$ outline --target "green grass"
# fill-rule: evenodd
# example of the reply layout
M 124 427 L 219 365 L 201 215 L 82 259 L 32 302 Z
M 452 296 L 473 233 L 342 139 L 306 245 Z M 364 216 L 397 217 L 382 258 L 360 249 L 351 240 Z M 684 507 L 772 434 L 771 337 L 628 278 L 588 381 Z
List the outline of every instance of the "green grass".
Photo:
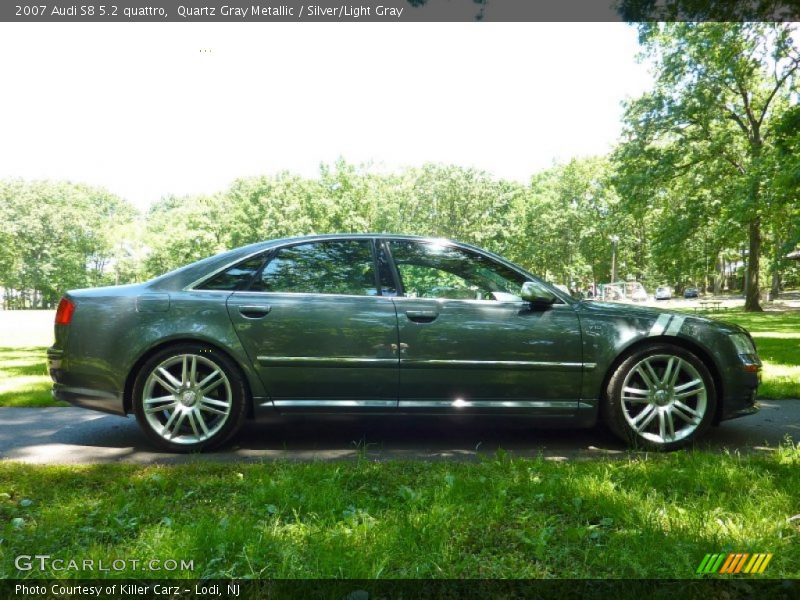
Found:
M 66 406 L 66 403 L 55 401 L 51 395 L 52 382 L 47 371 L 46 360 L 46 349 L 41 347 L 15 347 L 11 348 L 0 348 L 0 406 L 34 407 L 43 406 Z
M 42 467 L 0 462 L 0 578 L 19 577 L 10 558 L 22 554 L 50 554 L 53 558 L 128 559 L 194 560 L 194 569 L 167 574 L 182 577 L 510 578 L 579 577 L 691 578 L 704 555 L 713 552 L 774 552 L 768 577 L 800 577 L 800 521 L 790 519 L 799 512 L 800 448 L 788 444 L 766 455 L 719 455 L 697 451 L 611 460 L 560 463 L 539 459 L 513 459 L 503 454 L 477 463 L 356 461 L 327 463 L 195 464 L 172 466 L 102 465 Z M 166 573 L 124 570 L 112 576 L 162 577 Z M 81 574 L 68 570 L 58 575 L 78 578 Z M 56 574 L 31 572 L 36 577 Z
M 773 399 L 786 398 L 800 398 L 800 311 L 753 313 L 746 313 L 740 310 L 706 315 L 719 319 L 736 323 L 748 329 L 755 340 L 759 354 L 764 364 L 761 384 L 759 388 L 759 397 Z

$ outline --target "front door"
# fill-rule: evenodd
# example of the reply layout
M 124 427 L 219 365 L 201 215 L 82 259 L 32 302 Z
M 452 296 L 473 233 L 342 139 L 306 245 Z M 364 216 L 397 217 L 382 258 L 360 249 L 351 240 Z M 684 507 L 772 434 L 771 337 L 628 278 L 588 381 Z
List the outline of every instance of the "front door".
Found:
M 369 239 L 313 241 L 281 248 L 273 254 L 248 290 L 232 294 L 228 300 L 228 311 L 241 341 L 257 370 L 275 406 L 286 409 L 299 409 L 333 407 L 396 407 L 398 390 L 397 318 L 392 299 L 380 295 L 373 259 L 373 242 Z
M 543 416 L 566 416 L 574 413 L 579 402 L 583 368 L 581 338 L 578 317 L 570 305 L 561 302 L 543 310 L 534 308 L 517 295 L 526 277 L 505 265 L 477 252 L 447 244 L 397 240 L 388 244 L 402 284 L 403 296 L 396 298 L 401 353 L 400 368 L 400 408 L 462 410 L 476 409 L 497 411 L 531 409 Z

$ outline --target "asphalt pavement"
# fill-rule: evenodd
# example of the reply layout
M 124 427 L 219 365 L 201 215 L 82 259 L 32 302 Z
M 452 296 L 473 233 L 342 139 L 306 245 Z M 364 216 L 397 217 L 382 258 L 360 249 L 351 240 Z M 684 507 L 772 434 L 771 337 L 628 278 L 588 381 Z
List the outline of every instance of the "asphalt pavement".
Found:
M 0 408 L 0 459 L 43 464 L 148 463 L 177 463 L 201 460 L 214 462 L 276 460 L 351 460 L 362 454 L 374 460 L 400 459 L 417 460 L 473 460 L 482 455 L 491 455 L 501 448 L 517 456 L 542 456 L 551 460 L 578 460 L 604 456 L 627 456 L 626 447 L 602 429 L 534 429 L 520 418 L 412 417 L 299 416 L 281 417 L 262 423 L 248 423 L 232 443 L 216 451 L 200 455 L 176 455 L 155 451 L 132 417 L 125 418 L 71 407 L 35 408 Z M 758 414 L 727 422 L 711 429 L 698 446 L 719 451 L 770 452 L 787 437 L 800 443 L 800 400 L 761 401 L 761 410 Z

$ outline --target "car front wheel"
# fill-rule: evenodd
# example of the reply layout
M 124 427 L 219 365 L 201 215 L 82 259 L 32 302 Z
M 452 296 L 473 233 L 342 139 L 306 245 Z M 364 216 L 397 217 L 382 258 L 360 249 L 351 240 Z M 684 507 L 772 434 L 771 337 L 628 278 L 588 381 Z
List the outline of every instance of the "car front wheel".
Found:
M 185 344 L 165 349 L 152 356 L 140 370 L 133 387 L 133 404 L 137 420 L 149 438 L 161 448 L 175 452 L 202 451 L 222 444 L 237 432 L 244 420 L 246 392 L 237 368 L 228 357 L 213 348 L 197 344 Z
M 658 450 L 673 450 L 692 443 L 709 427 L 716 409 L 716 394 L 712 376 L 704 364 L 697 356 L 683 348 L 670 344 L 654 344 L 631 354 L 616 369 L 608 383 L 603 414 L 605 422 L 614 433 L 635 447 Z

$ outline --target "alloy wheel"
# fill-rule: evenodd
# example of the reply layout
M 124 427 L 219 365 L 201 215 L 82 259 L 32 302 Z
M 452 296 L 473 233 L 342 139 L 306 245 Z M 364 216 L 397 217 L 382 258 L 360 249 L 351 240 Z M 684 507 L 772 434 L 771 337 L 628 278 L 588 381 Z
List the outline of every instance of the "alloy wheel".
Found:
M 204 356 L 186 353 L 172 356 L 153 367 L 144 384 L 142 399 L 144 415 L 148 424 L 157 435 L 168 442 L 185 445 L 198 444 L 211 438 L 221 430 L 230 417 L 233 404 L 233 394 L 230 382 L 223 368 L 212 360 Z
M 626 422 L 635 434 L 652 443 L 662 445 L 684 440 L 693 434 L 702 423 L 708 407 L 708 392 L 705 380 L 696 367 L 682 357 L 666 354 L 656 354 L 642 359 L 629 370 L 622 384 L 621 397 L 621 407 Z

